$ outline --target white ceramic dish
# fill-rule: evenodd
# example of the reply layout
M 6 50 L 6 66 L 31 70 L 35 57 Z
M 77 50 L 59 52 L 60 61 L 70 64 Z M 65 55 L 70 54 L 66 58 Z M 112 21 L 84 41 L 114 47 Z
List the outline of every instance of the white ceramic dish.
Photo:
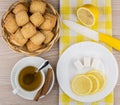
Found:
M 15 77 L 18 71 L 19 71 L 23 68 L 30 65 L 37 67 L 39 67 L 45 60 L 43 58 L 37 57 L 26 57 L 24 58 L 23 58 L 16 63 L 13 68 L 11 74 L 11 83 L 14 91 L 15 88 L 16 90 L 17 85 L 15 81 Z M 38 90 L 38 89 L 32 92 L 23 91 L 22 89 L 18 89 L 20 90 L 17 92 L 17 96 L 18 95 L 23 98 L 25 99 L 32 100 L 33 100 Z M 48 94 L 49 94 L 53 87 L 55 79 L 54 70 L 53 73 L 51 84 L 47 93 Z M 46 75 L 46 73 L 48 69 L 48 68 L 52 68 L 50 64 L 48 66 L 43 69 L 43 71 Z M 45 97 L 43 96 L 39 97 L 41 98 Z
M 103 98 L 109 94 L 114 88 L 117 82 L 118 78 L 118 66 L 116 61 L 112 53 L 107 49 L 103 46 L 99 44 L 92 42 L 80 42 L 82 43 L 75 44 L 70 47 L 65 51 L 61 57 L 58 62 L 57 69 L 57 76 L 58 82 L 62 90 L 70 97 L 75 100 L 83 102 L 92 102 L 97 101 Z M 101 61 L 104 65 L 104 69 L 102 69 L 102 72 L 104 72 L 106 76 L 107 79 L 105 88 L 99 92 L 95 94 L 84 96 L 78 96 L 72 92 L 70 85 L 70 82 L 73 76 L 74 76 L 78 73 L 75 67 L 74 66 L 74 60 L 79 59 L 84 59 L 82 58 L 87 56 L 92 58 L 96 58 L 101 60 Z

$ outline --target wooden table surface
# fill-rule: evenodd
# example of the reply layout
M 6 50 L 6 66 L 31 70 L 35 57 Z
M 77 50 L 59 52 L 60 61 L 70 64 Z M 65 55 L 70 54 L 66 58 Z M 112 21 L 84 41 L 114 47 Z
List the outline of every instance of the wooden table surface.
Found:
M 22 58 L 26 56 L 19 54 L 9 49 L 5 42 L 2 39 L 2 35 L 0 30 L 0 105 L 48 105 L 49 102 L 49 105 L 58 105 L 58 97 L 59 89 L 57 81 L 57 79 L 53 88 L 53 89 L 50 94 L 43 99 L 36 102 L 25 100 L 18 96 L 12 94 L 12 89 L 10 81 L 10 76 L 11 70 L 15 63 Z M 120 38 L 120 0 L 112 0 L 113 12 L 113 33 L 114 37 Z M 40 57 L 42 57 L 46 59 L 50 60 L 52 67 L 53 65 L 54 70 L 56 70 L 56 66 L 58 59 L 58 51 L 59 49 L 58 42 L 57 42 L 50 51 L 44 54 L 40 55 Z M 11 4 L 17 0 L 0 0 L 0 17 L 1 19 L 4 12 L 5 12 L 10 5 Z M 120 77 L 117 84 L 117 85 L 114 90 L 115 96 L 115 104 L 113 105 L 119 105 L 120 103 Z M 59 10 L 59 0 L 48 0 L 49 2 L 53 4 L 56 9 Z M 116 58 L 120 69 L 120 53 L 114 50 L 113 53 L 114 54 Z

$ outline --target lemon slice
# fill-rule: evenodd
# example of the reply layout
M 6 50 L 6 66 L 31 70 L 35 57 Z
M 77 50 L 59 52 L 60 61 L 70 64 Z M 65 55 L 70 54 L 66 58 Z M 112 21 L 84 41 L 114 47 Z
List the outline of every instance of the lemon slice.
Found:
M 89 78 L 85 75 L 79 74 L 81 75 L 77 75 L 72 79 L 71 88 L 74 93 L 79 96 L 82 95 L 86 95 L 90 93 L 92 89 L 92 82 L 90 78 Z
M 87 75 L 92 81 L 93 86 L 91 92 L 91 94 L 98 92 L 100 85 L 99 79 L 95 76 L 92 74 L 87 74 Z
M 96 76 L 99 81 L 99 91 L 104 88 L 105 84 L 106 84 L 106 80 L 105 76 L 101 71 L 97 70 L 92 70 L 90 71 L 86 74 L 91 74 L 95 76 Z
M 86 4 L 77 9 L 77 17 L 80 22 L 84 25 L 90 27 L 94 25 L 98 19 L 99 13 L 98 8 L 95 6 L 90 4 Z

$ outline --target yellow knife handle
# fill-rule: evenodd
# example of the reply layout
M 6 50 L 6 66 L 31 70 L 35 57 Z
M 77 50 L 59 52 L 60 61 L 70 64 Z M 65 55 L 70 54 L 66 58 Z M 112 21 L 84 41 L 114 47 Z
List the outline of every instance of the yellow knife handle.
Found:
M 120 51 L 120 40 L 112 37 L 112 36 L 101 33 L 99 33 L 99 40 L 107 44 L 117 50 Z

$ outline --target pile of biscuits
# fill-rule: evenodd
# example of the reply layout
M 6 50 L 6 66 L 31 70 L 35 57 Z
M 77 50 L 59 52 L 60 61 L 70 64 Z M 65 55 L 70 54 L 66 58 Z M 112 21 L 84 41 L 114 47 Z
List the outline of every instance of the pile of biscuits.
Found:
M 20 3 L 14 7 L 12 11 L 8 14 L 5 20 L 5 22 L 4 26 L 7 31 L 9 34 L 9 39 L 10 43 L 11 43 L 17 46 L 22 47 L 26 47 L 30 53 L 31 52 L 32 52 L 39 49 L 43 46 L 46 45 L 51 42 L 55 35 L 54 35 L 53 31 L 56 25 L 56 23 L 57 17 L 53 14 L 47 11 L 46 12 L 46 8 L 47 4 L 44 2 L 40 0 L 32 0 L 29 5 L 30 6 L 23 5 L 25 4 Z

